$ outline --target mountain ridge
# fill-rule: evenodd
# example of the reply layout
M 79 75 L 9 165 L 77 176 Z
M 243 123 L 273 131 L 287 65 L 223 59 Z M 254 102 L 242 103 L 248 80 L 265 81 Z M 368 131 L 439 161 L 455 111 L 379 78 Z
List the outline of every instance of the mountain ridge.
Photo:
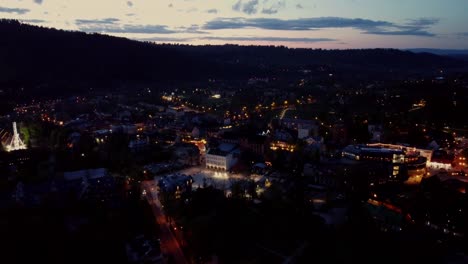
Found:
M 409 49 L 403 49 L 409 51 L 416 53 L 431 53 L 437 55 L 449 56 L 452 55 L 468 55 L 468 49 L 441 49 L 423 48 L 413 48 Z
M 450 68 L 465 67 L 466 63 L 457 59 L 425 53 L 420 54 L 393 49 L 366 49 L 344 50 L 302 49 L 268 46 L 247 46 L 231 45 L 213 46 L 209 45 L 199 46 L 172 44 L 157 44 L 93 33 L 70 31 L 28 25 L 15 20 L 2 19 L 0 25 L 0 82 L 32 83 L 117 81 L 164 81 L 173 80 L 182 81 L 205 80 L 212 78 L 238 80 L 256 76 L 267 76 L 281 72 L 285 68 L 296 70 L 312 68 L 325 65 L 338 71 L 351 73 L 356 72 L 375 73 L 400 72 L 404 74 L 421 70 L 428 71 L 440 68 Z

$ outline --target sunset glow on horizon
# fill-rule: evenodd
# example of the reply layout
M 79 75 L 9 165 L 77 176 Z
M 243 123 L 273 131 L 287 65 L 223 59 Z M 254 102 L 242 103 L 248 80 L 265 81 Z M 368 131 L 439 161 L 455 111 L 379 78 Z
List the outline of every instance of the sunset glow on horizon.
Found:
M 313 1 L 301 0 L 230 0 L 226 1 L 208 0 L 104 0 L 100 1 L 82 0 L 0 0 L 0 17 L 19 20 L 31 24 L 68 30 L 74 30 L 100 33 L 159 43 L 210 44 L 279 45 L 293 47 L 346 49 L 351 48 L 419 48 L 468 49 L 468 33 L 466 27 L 468 20 L 464 10 L 468 10 L 468 1 L 460 0 L 447 1 L 437 0 L 390 1 L 380 0 L 317 0 Z

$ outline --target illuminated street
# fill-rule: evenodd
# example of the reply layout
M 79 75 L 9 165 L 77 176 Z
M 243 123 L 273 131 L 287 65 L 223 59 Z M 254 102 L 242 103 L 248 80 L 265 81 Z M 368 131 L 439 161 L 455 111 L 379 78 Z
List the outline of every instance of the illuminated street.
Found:
M 142 189 L 146 191 L 146 198 L 151 206 L 156 220 L 160 227 L 161 233 L 160 242 L 161 240 L 161 249 L 164 255 L 168 256 L 172 256 L 174 263 L 188 263 L 186 260 L 184 255 L 176 238 L 170 229 L 169 225 L 163 212 L 161 204 L 157 196 L 157 194 L 154 181 L 146 181 L 142 183 Z

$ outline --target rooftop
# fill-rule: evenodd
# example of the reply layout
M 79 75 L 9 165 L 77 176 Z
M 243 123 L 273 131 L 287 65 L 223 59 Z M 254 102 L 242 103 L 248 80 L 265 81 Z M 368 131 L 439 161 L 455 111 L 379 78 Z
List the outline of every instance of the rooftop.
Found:
M 220 156 L 225 156 L 237 149 L 237 145 L 228 143 L 221 143 L 217 148 L 213 148 L 209 150 L 207 154 L 215 155 Z
M 88 179 L 96 179 L 101 178 L 107 175 L 107 169 L 103 168 L 99 168 L 97 169 L 93 169 L 74 171 L 68 172 L 64 172 L 64 179 L 68 181 L 79 180 L 83 179 L 85 177 Z
M 402 150 L 390 148 L 376 147 L 372 147 L 364 145 L 350 145 L 346 147 L 345 146 L 344 151 L 350 152 L 356 154 L 360 154 L 364 152 L 371 153 L 391 154 L 404 154 L 404 151 Z

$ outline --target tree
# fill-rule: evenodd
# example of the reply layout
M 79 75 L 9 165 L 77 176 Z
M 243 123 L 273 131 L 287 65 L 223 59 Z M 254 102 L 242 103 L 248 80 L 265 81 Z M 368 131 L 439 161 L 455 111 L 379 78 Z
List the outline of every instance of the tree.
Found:
M 31 144 L 30 143 L 30 132 L 27 126 L 23 123 L 19 128 L 19 132 L 23 139 L 23 142 L 27 145 Z
M 242 181 L 238 180 L 239 181 L 232 180 L 231 183 L 231 194 L 233 198 L 241 199 L 245 197 L 245 190 L 244 190 Z

